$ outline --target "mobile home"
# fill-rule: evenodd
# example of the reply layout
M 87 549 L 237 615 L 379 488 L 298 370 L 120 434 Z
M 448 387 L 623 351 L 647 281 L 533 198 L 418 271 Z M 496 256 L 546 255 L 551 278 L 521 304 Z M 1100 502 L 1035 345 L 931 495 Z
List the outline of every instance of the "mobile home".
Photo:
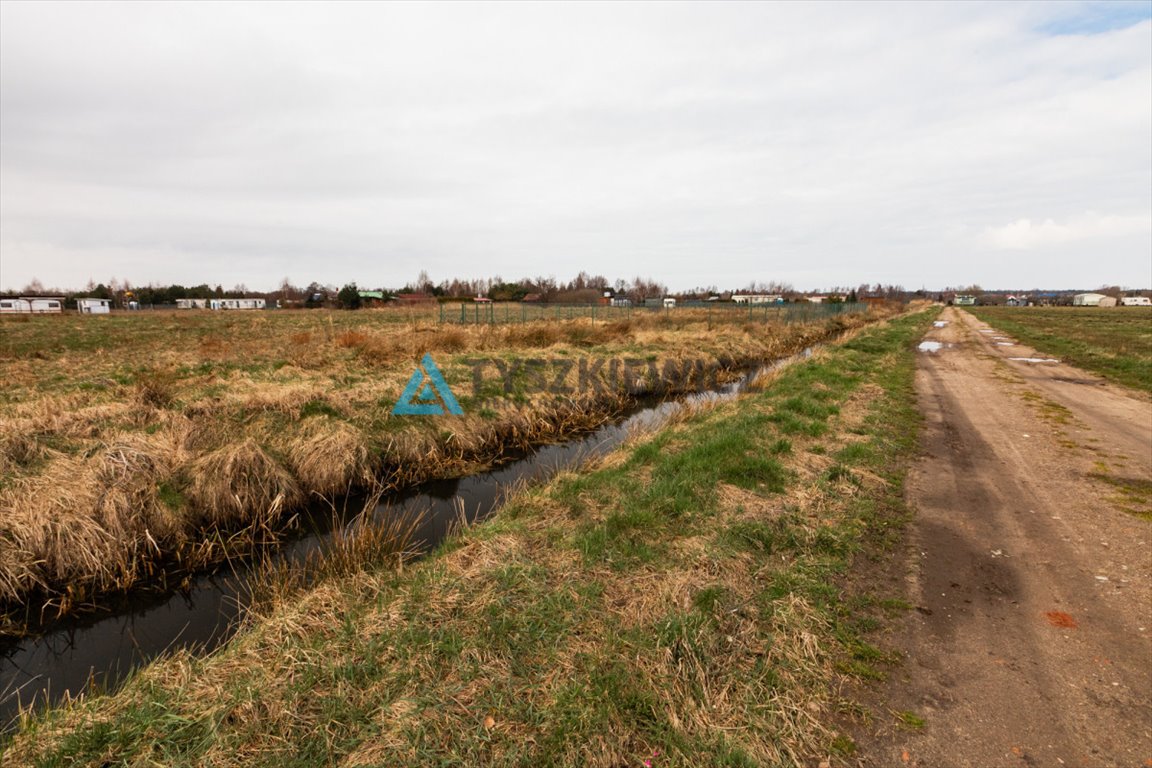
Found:
M 1115 307 L 1117 302 L 1115 298 L 1099 293 L 1084 293 L 1073 296 L 1073 306 L 1102 307 Z
M 63 297 L 23 297 L 24 301 L 28 302 L 31 313 L 61 313 L 63 306 Z
M 81 314 L 109 314 L 111 302 L 109 299 L 95 298 L 77 298 L 77 311 Z
M 205 309 L 208 305 L 208 299 L 185 298 L 183 299 L 176 299 L 176 305 L 177 309 Z
M 260 310 L 265 308 L 265 300 L 261 298 L 241 298 L 239 299 L 213 299 L 209 300 L 209 308 L 213 310 Z
M 1123 297 L 1119 300 L 1122 306 L 1152 306 L 1152 299 L 1146 296 L 1133 296 L 1131 297 Z
M 31 309 L 30 305 L 25 299 L 19 298 L 4 298 L 0 300 L 0 314 L 30 313 Z

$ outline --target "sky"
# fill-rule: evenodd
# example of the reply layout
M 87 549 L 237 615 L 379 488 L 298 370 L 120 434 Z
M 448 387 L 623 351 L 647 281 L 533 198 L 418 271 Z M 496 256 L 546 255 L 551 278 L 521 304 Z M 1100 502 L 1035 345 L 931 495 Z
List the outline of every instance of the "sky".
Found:
M 950 286 L 1081 288 L 1152 285 L 1152 3 L 507 3 L 28 3 L 0 2 L 0 287 L 17 291 L 35 277 L 48 287 L 80 288 L 90 280 L 274 289 L 282 281 L 400 287 L 425 270 L 434 279 L 551 275 L 565 281 L 582 270 L 614 279 L 649 275 L 676 289 L 781 281 L 805 290 L 879 282 L 935 290 Z

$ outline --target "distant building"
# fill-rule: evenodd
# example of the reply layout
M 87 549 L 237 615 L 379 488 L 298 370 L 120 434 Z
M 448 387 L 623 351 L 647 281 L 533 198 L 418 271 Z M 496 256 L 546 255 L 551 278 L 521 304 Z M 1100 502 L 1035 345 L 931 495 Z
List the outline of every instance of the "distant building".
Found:
M 63 306 L 63 297 L 21 297 L 0 299 L 0 314 L 33 313 L 40 314 L 47 313 L 61 313 Z
M 667 309 L 676 308 L 676 299 L 671 297 L 667 297 L 663 299 L 663 308 Z
M 362 306 L 372 307 L 381 305 L 387 300 L 383 291 L 377 290 L 359 290 L 358 295 L 361 301 Z
M 208 299 L 191 299 L 186 298 L 182 299 L 176 299 L 176 305 L 177 309 L 206 309 L 208 306 Z
M 973 295 L 968 295 L 956 294 L 952 303 L 957 306 L 974 306 L 976 303 L 976 297 Z
M 733 294 L 731 298 L 734 303 L 741 304 L 777 304 L 784 303 L 784 299 L 782 295 L 764 294 Z
M 227 298 L 223 299 L 210 299 L 208 305 L 211 310 L 261 310 L 265 308 L 265 299 L 261 298 L 248 298 L 230 299 Z
M 543 296 L 539 293 L 528 293 L 523 297 L 521 301 L 525 303 L 539 303 L 543 301 Z
M 435 301 L 435 297 L 426 293 L 410 292 L 412 293 L 400 293 L 395 296 L 395 300 L 403 304 L 412 304 L 427 303 Z
M 1073 296 L 1073 306 L 1100 307 L 1115 307 L 1118 301 L 1114 298 L 1103 294 L 1095 293 L 1082 293 Z
M 77 311 L 81 314 L 110 314 L 111 302 L 109 299 L 96 298 L 77 298 Z
M 823 295 L 814 295 L 812 296 L 807 296 L 806 298 L 808 302 L 812 303 L 821 304 L 826 302 L 828 297 Z
M 1135 296 L 1131 297 L 1122 297 L 1119 303 L 1123 306 L 1152 306 L 1152 299 L 1145 296 Z
M 1030 303 L 1026 296 L 1020 296 L 1010 295 L 1006 298 L 1005 305 L 1015 307 L 1019 306 L 1026 306 Z

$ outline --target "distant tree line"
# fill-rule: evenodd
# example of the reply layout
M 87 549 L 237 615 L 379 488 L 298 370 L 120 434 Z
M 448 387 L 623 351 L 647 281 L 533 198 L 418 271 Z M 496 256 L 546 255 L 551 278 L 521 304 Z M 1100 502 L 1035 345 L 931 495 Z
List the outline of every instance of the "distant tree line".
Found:
M 126 280 L 113 279 L 99 283 L 90 280 L 82 290 L 48 288 L 35 279 L 14 295 L 64 296 L 67 306 L 75 307 L 75 299 L 85 297 L 111 299 L 120 308 L 136 302 L 141 306 L 173 306 L 179 299 L 264 298 L 270 306 L 289 308 L 340 307 L 350 309 L 372 306 L 408 296 L 446 302 L 483 298 L 498 302 L 534 301 L 543 303 L 590 304 L 609 296 L 640 304 L 646 299 L 673 296 L 683 301 L 729 300 L 735 294 L 774 295 L 786 301 L 801 301 L 818 294 L 828 302 L 853 302 L 876 298 L 901 301 L 917 298 L 947 301 L 957 294 L 969 294 L 982 298 L 981 303 L 1001 303 L 1010 293 L 1044 297 L 1046 303 L 1071 303 L 1071 296 L 1081 290 L 1048 291 L 1037 289 L 1014 291 L 989 291 L 976 284 L 930 292 L 924 290 L 908 291 L 901 285 L 875 283 L 833 287 L 820 291 L 797 291 L 790 283 L 779 281 L 751 281 L 739 287 L 699 286 L 672 293 L 664 283 L 651 277 L 611 278 L 582 271 L 570 280 L 560 281 L 551 276 L 526 277 L 511 282 L 499 275 L 488 278 L 432 280 L 426 271 L 399 287 L 376 287 L 366 290 L 356 281 L 340 286 L 314 281 L 302 286 L 285 277 L 274 291 L 254 291 L 240 283 L 227 290 L 220 284 L 134 286 Z M 1096 289 L 1101 293 L 1118 297 L 1134 293 L 1115 285 Z

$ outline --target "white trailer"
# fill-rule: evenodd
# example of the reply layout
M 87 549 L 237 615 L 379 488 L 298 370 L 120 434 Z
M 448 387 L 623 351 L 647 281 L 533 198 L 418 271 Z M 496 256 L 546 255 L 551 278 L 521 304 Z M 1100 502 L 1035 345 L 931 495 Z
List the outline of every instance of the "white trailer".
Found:
M 176 299 L 176 305 L 178 309 L 205 309 L 208 305 L 208 299 L 186 298 L 184 299 Z
M 110 314 L 111 302 L 109 299 L 95 298 L 77 298 L 77 310 L 79 314 Z
M 8 314 L 27 313 L 31 312 L 31 307 L 28 301 L 22 298 L 4 298 L 0 300 L 0 314 Z
M 31 313 L 61 313 L 63 306 L 63 299 L 59 297 L 23 297 L 29 304 Z
M 1152 299 L 1145 296 L 1136 296 L 1134 297 L 1122 297 L 1120 300 L 1122 306 L 1152 306 Z
M 209 308 L 213 310 L 261 310 L 265 308 L 265 300 L 261 298 L 241 298 L 239 299 L 211 299 L 209 302 Z

